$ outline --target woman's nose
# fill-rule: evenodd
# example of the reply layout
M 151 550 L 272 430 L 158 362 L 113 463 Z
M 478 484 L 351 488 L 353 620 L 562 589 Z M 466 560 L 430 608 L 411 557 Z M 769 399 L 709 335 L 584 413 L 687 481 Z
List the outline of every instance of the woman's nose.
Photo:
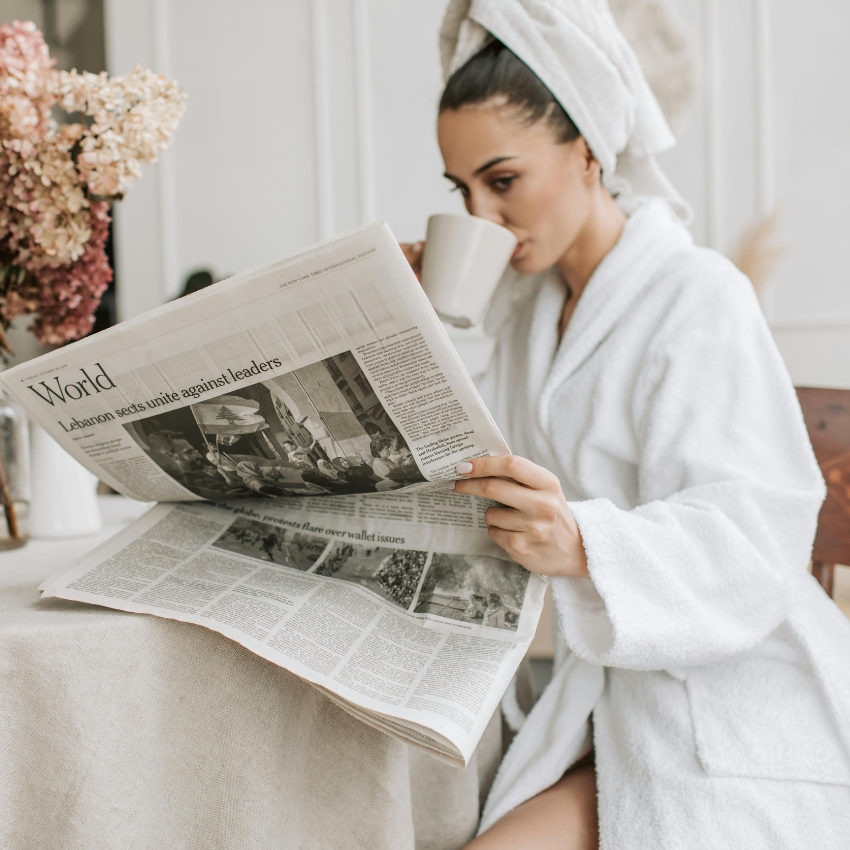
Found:
M 472 194 L 468 197 L 467 207 L 468 211 L 471 215 L 482 218 L 503 226 L 505 225 L 505 218 L 497 204 L 488 199 Z

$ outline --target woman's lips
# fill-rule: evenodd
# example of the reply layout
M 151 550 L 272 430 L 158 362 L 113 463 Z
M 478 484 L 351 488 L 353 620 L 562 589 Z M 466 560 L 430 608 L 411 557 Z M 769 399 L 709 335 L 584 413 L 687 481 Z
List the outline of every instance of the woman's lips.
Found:
M 512 261 L 516 260 L 521 254 L 525 244 L 524 240 L 523 242 L 518 242 L 515 248 L 511 257 Z

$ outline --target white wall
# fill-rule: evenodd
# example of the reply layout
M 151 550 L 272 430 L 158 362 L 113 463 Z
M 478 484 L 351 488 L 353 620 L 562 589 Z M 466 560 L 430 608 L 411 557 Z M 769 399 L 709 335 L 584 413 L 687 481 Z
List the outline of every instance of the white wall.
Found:
M 138 61 L 177 79 L 189 95 L 187 111 L 166 162 L 146 169 L 146 176 L 116 209 L 120 314 L 125 319 L 174 296 L 190 272 L 205 266 L 221 277 L 277 258 L 329 235 L 380 218 L 386 218 L 400 238 L 418 238 L 430 212 L 462 208 L 445 184 L 434 134 L 434 114 L 441 87 L 434 41 L 443 3 L 382 0 L 242 0 L 237 15 L 226 0 L 107 0 L 108 62 L 112 73 L 122 73 Z
M 700 101 L 683 128 L 678 148 L 664 156 L 664 166 L 695 208 L 694 235 L 699 242 L 727 252 L 733 252 L 746 228 L 784 201 L 789 214 L 788 255 L 762 298 L 765 311 L 795 383 L 850 388 L 850 242 L 846 235 L 850 226 L 850 55 L 845 47 L 850 30 L 850 4 L 837 0 L 802 3 L 797 0 L 674 0 L 674 5 L 693 29 L 701 52 L 702 80 Z
M 446 0 L 244 0 L 238 5 L 218 0 L 108 0 L 108 65 L 119 73 L 138 61 L 175 77 L 189 93 L 188 109 L 169 161 L 152 169 L 118 209 L 117 234 L 120 311 L 127 318 L 174 295 L 190 271 L 207 266 L 220 277 L 278 257 L 325 236 L 377 218 L 387 219 L 400 240 L 420 238 L 430 212 L 461 210 L 460 199 L 448 192 L 435 139 L 434 118 L 441 85 L 435 37 Z M 729 252 L 745 228 L 786 197 L 794 252 L 763 302 L 795 382 L 850 387 L 850 289 L 848 282 L 850 211 L 850 100 L 846 96 L 850 54 L 842 48 L 850 31 L 850 4 L 836 0 L 805 4 L 795 0 L 672 0 L 693 31 L 700 51 L 703 83 L 699 102 L 683 126 L 679 147 L 664 157 L 666 169 L 696 210 L 693 231 L 698 242 Z M 481 345 L 460 335 L 461 354 L 481 362 Z

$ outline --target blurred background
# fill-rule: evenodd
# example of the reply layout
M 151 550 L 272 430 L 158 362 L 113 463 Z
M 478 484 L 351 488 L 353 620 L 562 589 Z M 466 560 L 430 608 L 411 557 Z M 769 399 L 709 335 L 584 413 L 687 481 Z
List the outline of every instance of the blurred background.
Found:
M 188 108 L 170 152 L 114 211 L 113 254 L 116 277 L 97 326 L 138 315 L 189 288 L 270 261 L 345 229 L 386 218 L 399 240 L 421 239 L 429 213 L 461 210 L 460 198 L 449 193 L 435 139 L 435 111 L 442 85 L 436 42 L 445 0 L 133 0 L 0 0 L 0 18 L 33 20 L 43 31 L 61 68 L 124 73 L 137 62 L 176 79 L 188 94 Z M 693 237 L 734 257 L 749 230 L 777 211 L 766 227 L 781 256 L 774 270 L 760 281 L 760 298 L 795 383 L 850 388 L 850 96 L 850 53 L 846 49 L 850 4 L 837 0 L 611 0 L 651 79 L 659 64 L 680 87 L 666 94 L 675 101 L 678 148 L 664 156 L 663 166 L 694 209 Z M 474 369 L 486 358 L 487 344 L 473 332 L 452 332 L 462 354 Z

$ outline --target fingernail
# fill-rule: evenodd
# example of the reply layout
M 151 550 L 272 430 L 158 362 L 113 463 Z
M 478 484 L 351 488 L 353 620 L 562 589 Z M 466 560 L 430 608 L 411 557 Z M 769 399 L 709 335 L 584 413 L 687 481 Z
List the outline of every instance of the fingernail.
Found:
M 471 473 L 473 470 L 473 464 L 469 462 L 462 462 L 457 464 L 455 468 L 456 473 L 461 475 Z
M 457 482 L 453 481 L 451 483 L 450 481 L 449 489 L 453 491 L 456 489 L 456 483 Z

